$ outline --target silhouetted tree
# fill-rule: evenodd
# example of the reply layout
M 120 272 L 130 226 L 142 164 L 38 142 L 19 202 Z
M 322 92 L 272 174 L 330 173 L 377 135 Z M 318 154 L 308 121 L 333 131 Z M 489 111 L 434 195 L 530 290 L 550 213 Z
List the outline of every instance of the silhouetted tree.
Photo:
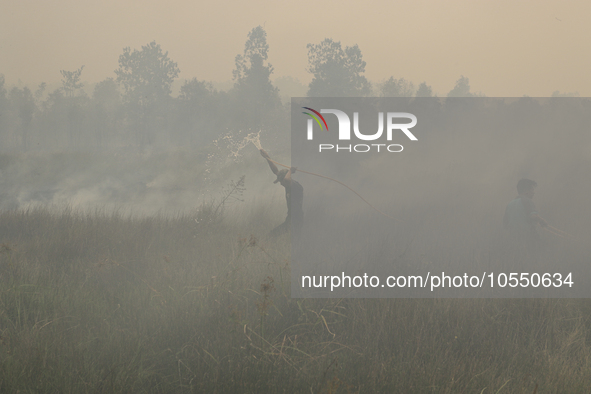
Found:
M 27 87 L 20 89 L 16 87 L 11 89 L 8 97 L 10 101 L 13 111 L 17 116 L 18 124 L 15 130 L 19 137 L 23 149 L 26 150 L 29 148 L 29 136 L 34 115 L 37 109 L 33 95 L 30 89 Z
M 6 102 L 6 93 L 7 93 L 5 85 L 5 78 L 3 74 L 0 74 L 0 105 L 4 105 Z
M 124 52 L 119 57 L 119 68 L 114 72 L 117 76 L 117 82 L 123 86 L 124 90 L 124 97 L 127 102 L 142 106 L 148 106 L 153 103 L 167 99 L 171 93 L 171 86 L 180 71 L 176 63 L 171 60 L 168 56 L 168 52 L 163 53 L 160 45 L 153 41 L 147 45 L 142 47 L 141 51 L 135 50 L 131 51 L 130 47 L 124 48 Z
M 336 42 L 331 39 L 326 39 L 317 45 L 308 44 L 308 71 L 313 74 L 313 80 L 309 83 L 308 96 L 313 97 L 327 97 L 331 96 L 338 97 L 344 97 L 365 96 L 371 93 L 371 86 L 363 74 L 365 71 L 366 62 L 363 61 L 361 52 L 358 46 L 346 47 L 343 51 L 340 42 Z
M 113 78 L 108 78 L 96 84 L 93 91 L 92 98 L 97 104 L 99 103 L 106 106 L 115 107 L 120 104 L 121 100 L 121 95 L 117 84 Z
M 289 104 L 291 97 L 303 97 L 306 95 L 308 88 L 307 86 L 301 83 L 299 79 L 289 76 L 282 76 L 274 80 L 274 85 L 278 88 L 280 96 L 283 102 Z
M 40 138 L 44 145 L 51 148 L 56 148 L 65 144 L 68 143 L 67 130 L 68 125 L 67 114 L 67 101 L 64 95 L 63 89 L 59 88 L 49 93 L 47 98 L 43 103 L 43 111 L 41 121 L 44 125 L 44 131 Z
M 447 95 L 447 97 L 471 97 L 475 96 L 470 92 L 470 86 L 469 79 L 462 75 L 456 82 L 454 87 Z
M 66 97 L 72 97 L 77 90 L 82 89 L 83 85 L 80 81 L 81 73 L 84 67 L 84 65 L 75 71 L 60 70 L 62 77 L 62 87 Z
M 83 85 L 80 81 L 82 71 L 85 66 L 82 66 L 75 71 L 60 70 L 62 77 L 62 89 L 65 95 L 65 100 L 61 103 L 66 106 L 68 139 L 70 145 L 79 149 L 82 135 L 85 130 L 83 124 L 85 116 L 83 107 L 87 104 L 88 98 L 86 94 L 82 89 Z
M 113 78 L 108 78 L 95 85 L 92 95 L 92 104 L 95 119 L 94 124 L 94 133 L 95 143 L 99 146 L 103 146 L 109 137 L 114 138 L 118 137 L 115 132 L 118 130 L 117 123 L 121 116 L 121 95 L 117 84 Z
M 156 42 L 151 42 L 140 50 L 125 48 L 123 53 L 119 57 L 119 67 L 115 72 L 117 76 L 117 81 L 124 89 L 123 99 L 128 106 L 129 113 L 139 142 L 142 147 L 153 142 L 156 130 L 165 131 L 167 126 L 167 113 L 169 112 L 171 88 L 172 84 L 180 71 L 176 63 L 172 61 Z
M 182 86 L 177 101 L 177 123 L 175 128 L 179 134 L 179 142 L 183 144 L 188 143 L 194 147 L 203 142 L 211 142 L 212 137 L 224 128 L 224 124 L 227 120 L 227 113 L 228 101 L 226 95 L 219 92 L 210 83 L 194 78 L 185 82 Z
M 8 122 L 7 115 L 9 111 L 9 102 L 6 96 L 7 92 L 5 86 L 5 78 L 3 74 L 0 74 L 0 142 L 2 142 L 6 137 L 8 130 Z
M 419 86 L 416 93 L 416 97 L 433 97 L 432 87 L 426 84 L 426 82 L 422 82 Z
M 43 82 L 37 87 L 39 88 L 35 91 L 34 96 L 37 104 L 40 105 L 41 105 L 41 100 L 46 88 L 47 88 L 47 84 L 44 82 Z
M 235 82 L 231 94 L 235 101 L 233 113 L 236 123 L 234 127 L 244 130 L 250 130 L 267 129 L 271 127 L 269 116 L 275 113 L 281 106 L 278 90 L 271 82 L 270 77 L 273 72 L 273 67 L 268 61 L 268 55 L 269 47 L 266 39 L 267 35 L 263 27 L 259 26 L 249 31 L 243 54 L 236 55 L 233 76 Z
M 380 89 L 380 95 L 383 97 L 412 97 L 415 93 L 415 87 L 413 83 L 409 81 L 404 78 L 395 79 L 391 76 L 388 80 L 381 84 Z

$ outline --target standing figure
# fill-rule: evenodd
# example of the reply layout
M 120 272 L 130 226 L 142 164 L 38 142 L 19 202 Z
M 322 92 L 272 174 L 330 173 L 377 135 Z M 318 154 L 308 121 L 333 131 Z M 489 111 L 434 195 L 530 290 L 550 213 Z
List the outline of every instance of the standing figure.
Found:
M 275 164 L 270 158 L 266 151 L 260 148 L 260 153 L 267 161 L 272 171 L 278 178 L 273 183 L 280 183 L 285 189 L 288 213 L 284 222 L 272 230 L 270 234 L 273 235 L 279 235 L 290 230 L 290 226 L 295 236 L 300 234 L 303 222 L 303 188 L 301 184 L 292 179 L 292 174 L 296 173 L 296 168 L 285 169 L 279 170 Z
M 508 247 L 513 259 L 523 257 L 534 260 L 538 257 L 541 241 L 538 231 L 538 226 L 544 227 L 548 225 L 545 220 L 540 217 L 534 204 L 533 199 L 537 185 L 535 181 L 528 179 L 521 179 L 517 185 L 518 196 L 507 205 L 503 220 L 503 227 L 507 230 L 508 236 Z

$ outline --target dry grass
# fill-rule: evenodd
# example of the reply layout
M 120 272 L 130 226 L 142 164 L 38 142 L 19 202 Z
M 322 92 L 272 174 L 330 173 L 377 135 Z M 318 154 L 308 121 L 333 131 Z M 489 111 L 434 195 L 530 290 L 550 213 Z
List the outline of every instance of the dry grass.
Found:
M 237 225 L 206 210 L 199 214 L 170 217 L 133 217 L 101 212 L 86 215 L 68 210 L 35 209 L 0 213 L 0 392 L 89 393 L 134 392 L 272 393 L 285 392 L 342 393 L 394 392 L 424 393 L 586 393 L 591 385 L 591 304 L 586 300 L 558 300 L 350 299 L 298 300 L 289 298 L 289 239 L 270 240 L 262 236 L 273 226 L 259 213 Z

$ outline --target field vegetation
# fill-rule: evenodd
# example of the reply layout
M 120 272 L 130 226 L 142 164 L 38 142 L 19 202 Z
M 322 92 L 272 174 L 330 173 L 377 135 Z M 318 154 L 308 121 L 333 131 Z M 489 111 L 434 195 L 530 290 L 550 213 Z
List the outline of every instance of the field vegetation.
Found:
M 79 212 L 70 208 L 33 208 L 0 212 L 0 392 L 107 393 L 119 392 L 177 393 L 278 393 L 282 392 L 321 393 L 585 393 L 591 385 L 591 303 L 587 300 L 547 299 L 290 299 L 290 237 L 269 239 L 265 236 L 274 223 L 264 209 L 226 211 L 220 198 L 189 214 L 142 216 L 105 211 Z

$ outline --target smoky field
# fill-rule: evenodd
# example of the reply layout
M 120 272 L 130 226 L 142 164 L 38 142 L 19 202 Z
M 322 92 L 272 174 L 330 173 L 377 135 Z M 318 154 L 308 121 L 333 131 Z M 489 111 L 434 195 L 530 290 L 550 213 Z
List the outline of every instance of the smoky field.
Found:
M 591 386 L 591 245 L 591 211 L 587 203 L 591 194 L 591 99 L 579 97 L 574 70 L 564 73 L 542 58 L 533 58 L 536 72 L 510 65 L 519 74 L 503 76 L 509 56 L 495 56 L 506 64 L 492 69 L 488 52 L 474 81 L 476 86 L 500 80 L 494 92 L 515 92 L 529 85 L 539 94 L 556 82 L 553 97 L 487 97 L 463 74 L 467 58 L 441 47 L 423 60 L 416 57 L 429 46 L 411 44 L 417 67 L 404 77 L 403 50 L 384 50 L 381 37 L 372 45 L 359 34 L 339 33 L 323 21 L 318 36 L 304 23 L 306 47 L 293 42 L 294 30 L 275 16 L 293 14 L 265 6 L 273 15 L 267 19 L 279 52 L 269 47 L 263 14 L 255 10 L 258 25 L 247 33 L 243 49 L 228 57 L 218 39 L 233 40 L 237 29 L 243 29 L 255 4 L 248 4 L 248 13 L 225 5 L 220 13 L 197 11 L 216 27 L 208 30 L 185 7 L 144 7 L 141 12 L 96 12 L 51 4 L 57 19 L 41 7 L 40 22 L 26 28 L 22 18 L 35 16 L 29 9 L 3 12 L 17 23 L 0 48 L 26 49 L 17 36 L 47 38 L 47 46 L 35 40 L 34 54 L 2 57 L 23 62 L 0 71 L 0 393 L 588 393 Z M 541 233 L 539 259 L 527 259 L 535 273 L 572 271 L 577 289 L 540 298 L 510 298 L 526 294 L 503 292 L 496 299 L 449 292 L 432 296 L 404 292 L 358 293 L 298 292 L 303 275 L 410 275 L 441 272 L 524 272 L 504 247 L 503 214 L 523 177 L 537 182 L 535 206 L 554 231 Z M 270 234 L 286 217 L 287 188 L 275 183 L 279 169 L 294 167 L 290 176 L 303 186 L 302 237 Z M 563 11 L 535 18 L 527 17 L 552 37 L 532 33 L 546 44 L 560 43 L 560 60 L 577 44 L 559 31 L 580 31 Z M 465 34 L 469 45 L 453 37 L 464 28 L 487 24 L 470 22 L 464 9 L 457 25 L 433 8 L 437 37 L 445 37 L 438 20 L 454 27 L 450 41 L 474 54 L 475 35 Z M 124 46 L 108 65 L 85 55 L 84 47 L 108 49 L 109 57 L 116 53 L 111 45 Z M 504 19 L 514 12 L 502 13 L 503 34 L 486 35 L 521 42 Z M 112 16 L 120 14 L 131 37 L 113 30 Z M 366 60 L 354 39 L 380 50 Z M 390 114 L 407 115 L 418 122 L 392 125 Z M 433 44 L 432 34 L 406 34 L 395 36 L 420 39 Z M 72 43 L 73 58 L 53 45 Z M 170 9 L 188 17 L 186 27 L 178 17 L 165 17 Z M 351 134 L 345 119 L 352 119 L 355 138 L 346 152 Z M 49 78 L 51 67 L 55 76 L 32 84 L 19 79 Z M 93 28 L 92 16 L 110 19 Z M 158 34 L 165 18 L 175 25 Z M 310 77 L 303 83 L 291 68 Z M 131 22 L 138 17 L 143 21 L 141 31 Z M 218 82 L 203 68 L 215 68 Z M 401 149 L 378 151 L 387 144 Z M 152 8 L 157 17 L 143 20 Z M 94 31 L 91 41 L 81 31 Z M 67 36 L 50 38 L 54 30 Z M 287 29 L 277 36 L 276 25 Z
M 266 235 L 277 223 L 277 214 L 266 205 L 226 204 L 249 185 L 239 178 L 225 185 L 223 192 L 185 213 L 141 215 L 104 209 L 84 210 L 69 207 L 41 206 L 1 211 L 0 223 L 0 392 L 84 393 L 143 392 L 147 393 L 234 392 L 254 393 L 301 392 L 326 393 L 406 392 L 427 393 L 532 393 L 587 392 L 591 374 L 591 304 L 586 299 L 296 299 L 290 297 L 290 236 L 271 238 Z M 410 251 L 404 259 L 410 264 L 419 264 L 424 255 Z
M 261 133 L 222 137 L 201 149 L 176 147 L 140 151 L 121 148 L 108 151 L 68 152 L 37 151 L 0 154 L 0 392 L 85 393 L 141 392 L 146 393 L 300 393 L 586 393 L 591 383 L 591 304 L 588 299 L 524 298 L 434 298 L 430 299 L 292 298 L 292 242 L 288 233 L 274 238 L 268 233 L 286 218 L 285 193 L 256 148 L 264 147 L 279 163 L 290 163 L 290 153 Z M 524 172 L 539 182 L 535 203 L 546 220 L 577 239 L 543 233 L 547 265 L 538 269 L 559 269 L 563 263 L 588 264 L 591 219 L 586 200 L 591 182 L 589 144 L 577 131 L 556 136 L 555 129 L 535 129 L 531 134 L 508 130 L 491 133 L 470 133 L 471 126 L 453 136 L 434 134 L 395 166 L 381 158 L 375 162 L 318 168 L 310 161 L 301 168 L 345 181 L 395 219 L 388 223 L 337 184 L 298 173 L 293 176 L 305 187 L 304 219 L 322 226 L 321 217 L 348 220 L 340 207 L 365 209 L 367 218 L 360 236 L 382 226 L 390 231 L 376 243 L 390 258 L 384 272 L 412 267 L 431 271 L 451 260 L 464 268 L 493 261 L 501 256 L 502 217 L 506 204 L 515 197 L 515 183 Z M 384 256 L 357 251 L 355 264 Z M 346 178 L 375 168 L 380 177 Z M 324 192 L 331 189 L 340 197 L 327 204 Z M 385 184 L 393 193 L 370 193 Z

